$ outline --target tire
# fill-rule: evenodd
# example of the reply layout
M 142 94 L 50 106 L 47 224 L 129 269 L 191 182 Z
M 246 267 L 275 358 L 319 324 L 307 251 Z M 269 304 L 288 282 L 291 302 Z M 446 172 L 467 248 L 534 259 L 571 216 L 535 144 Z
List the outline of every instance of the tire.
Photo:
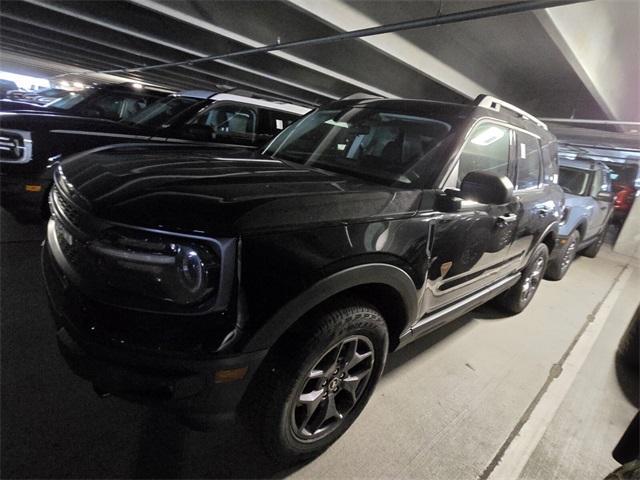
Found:
M 566 242 L 548 263 L 545 274 L 546 279 L 558 281 L 562 279 L 568 270 L 575 257 L 580 240 L 580 233 L 574 230 L 567 238 Z
M 640 307 L 638 307 L 631 321 L 620 340 L 616 354 L 618 359 L 635 372 L 640 371 Z
M 581 255 L 590 258 L 595 258 L 599 252 L 601 247 L 604 242 L 605 237 L 607 228 L 605 227 L 598 237 L 596 241 L 583 250 L 581 251 Z
M 360 414 L 370 397 L 384 368 L 389 343 L 386 325 L 381 315 L 373 306 L 357 300 L 336 303 L 302 321 L 299 328 L 276 345 L 276 350 L 269 356 L 260 372 L 250 398 L 250 426 L 257 430 L 266 452 L 279 463 L 291 465 L 319 455 L 343 434 Z M 345 379 L 354 378 L 349 384 Z
M 549 257 L 548 248 L 545 244 L 539 244 L 535 249 L 522 273 L 520 280 L 509 289 L 496 298 L 497 302 L 502 309 L 510 313 L 515 314 L 522 312 L 530 302 L 535 294 L 543 277 Z

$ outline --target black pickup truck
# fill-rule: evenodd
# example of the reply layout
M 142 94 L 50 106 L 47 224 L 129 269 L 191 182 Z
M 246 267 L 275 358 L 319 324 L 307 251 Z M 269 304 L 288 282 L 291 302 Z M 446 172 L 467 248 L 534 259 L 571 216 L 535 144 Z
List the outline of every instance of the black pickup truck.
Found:
M 487 96 L 468 105 L 414 100 L 345 100 L 322 107 L 286 129 L 261 151 L 234 152 L 175 145 L 129 145 L 108 147 L 67 159 L 58 166 L 51 197 L 52 213 L 43 250 L 43 267 L 62 354 L 76 373 L 92 382 L 97 390 L 178 411 L 186 422 L 202 428 L 237 414 L 259 432 L 268 451 L 281 461 L 296 461 L 320 453 L 345 432 L 368 403 L 389 353 L 495 297 L 506 311 L 517 314 L 530 303 L 542 279 L 549 254 L 555 245 L 564 193 L 554 181 L 558 171 L 555 138 L 540 121 L 513 106 Z
M 48 215 L 47 195 L 52 183 L 52 166 L 62 158 L 75 153 L 110 144 L 133 142 L 195 142 L 217 147 L 252 148 L 265 143 L 291 123 L 310 110 L 306 107 L 244 95 L 200 90 L 193 90 L 171 95 L 160 100 L 127 119 L 118 122 L 97 118 L 88 118 L 70 115 L 28 112 L 0 113 L 0 204 L 20 221 L 37 221 Z

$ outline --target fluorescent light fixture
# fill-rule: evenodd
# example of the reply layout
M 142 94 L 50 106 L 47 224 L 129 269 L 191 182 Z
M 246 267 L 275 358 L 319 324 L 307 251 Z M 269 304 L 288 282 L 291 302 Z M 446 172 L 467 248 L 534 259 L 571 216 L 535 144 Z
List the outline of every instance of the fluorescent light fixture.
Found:
M 138 89 L 142 89 L 143 87 L 144 86 L 140 83 L 136 83 L 138 82 L 132 84 L 132 87 Z
M 81 82 L 73 82 L 73 87 L 80 89 L 84 88 L 84 84 Z
M 349 124 L 345 122 L 340 122 L 332 120 L 334 119 L 330 119 L 326 121 L 325 122 L 325 123 L 330 125 L 339 127 L 344 128 L 349 128 Z
M 62 88 L 69 88 L 71 86 L 69 82 L 67 81 L 63 81 L 59 83 Z
M 477 135 L 471 139 L 471 143 L 481 146 L 486 146 L 491 144 L 503 138 L 506 132 L 504 129 L 497 127 L 491 126 Z

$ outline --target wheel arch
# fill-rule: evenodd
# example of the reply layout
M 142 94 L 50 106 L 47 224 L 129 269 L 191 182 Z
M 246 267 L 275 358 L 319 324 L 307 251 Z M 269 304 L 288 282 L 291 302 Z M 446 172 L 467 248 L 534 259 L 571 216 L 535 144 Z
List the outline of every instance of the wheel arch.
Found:
M 314 311 L 343 296 L 354 296 L 376 307 L 383 316 L 389 330 L 391 351 L 398 345 L 400 334 L 408 328 L 417 315 L 417 293 L 415 284 L 404 270 L 389 264 L 368 264 L 353 267 L 337 272 L 311 286 L 301 294 L 283 306 L 258 330 L 245 347 L 246 351 L 270 348 L 292 328 Z

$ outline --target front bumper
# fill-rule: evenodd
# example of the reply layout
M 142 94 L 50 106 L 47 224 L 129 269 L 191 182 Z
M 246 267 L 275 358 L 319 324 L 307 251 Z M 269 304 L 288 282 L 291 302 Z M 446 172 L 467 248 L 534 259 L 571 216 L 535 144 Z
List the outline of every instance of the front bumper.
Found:
M 77 307 L 77 296 L 73 296 L 73 286 L 57 266 L 47 244 L 42 251 L 43 272 L 51 309 L 55 320 L 59 349 L 72 371 L 79 376 L 91 382 L 96 389 L 136 402 L 157 406 L 178 412 L 189 424 L 202 428 L 207 428 L 226 420 L 235 418 L 236 411 L 265 355 L 267 350 L 224 356 L 196 354 L 155 354 L 151 351 L 133 348 L 129 345 L 116 346 L 91 337 L 89 333 L 78 326 L 70 317 L 78 314 L 77 310 L 69 305 L 69 297 Z M 80 306 L 85 316 L 90 317 L 92 311 Z

